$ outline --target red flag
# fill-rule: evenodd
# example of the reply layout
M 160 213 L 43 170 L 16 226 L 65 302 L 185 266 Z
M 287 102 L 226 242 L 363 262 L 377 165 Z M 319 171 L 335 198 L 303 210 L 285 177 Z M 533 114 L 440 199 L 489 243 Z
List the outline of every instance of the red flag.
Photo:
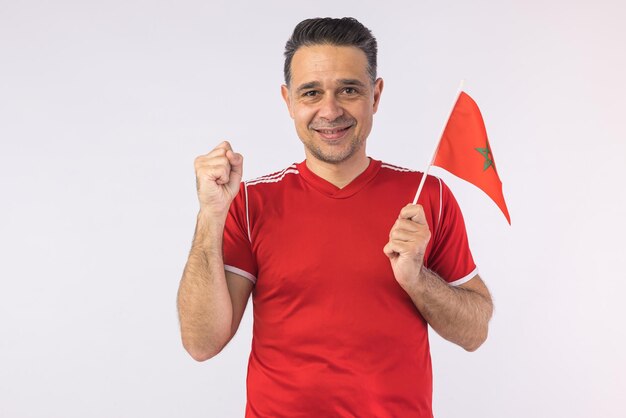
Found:
M 438 166 L 463 179 L 473 184 L 482 190 L 497 204 L 510 224 L 510 218 L 502 191 L 502 184 L 497 173 L 494 159 L 492 154 L 483 120 L 479 108 L 472 98 L 465 93 L 461 92 L 448 121 L 435 155 L 432 165 Z

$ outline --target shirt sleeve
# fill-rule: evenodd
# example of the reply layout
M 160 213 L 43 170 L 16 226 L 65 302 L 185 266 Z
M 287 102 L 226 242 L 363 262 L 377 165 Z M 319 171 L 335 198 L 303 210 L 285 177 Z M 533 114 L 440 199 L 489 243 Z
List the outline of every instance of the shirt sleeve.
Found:
M 428 260 L 427 267 L 435 272 L 450 284 L 456 286 L 463 284 L 475 276 L 478 272 L 470 250 L 466 229 L 461 211 L 455 198 L 444 182 L 440 180 L 440 212 L 437 224 L 432 237 L 433 245 Z
M 255 283 L 257 274 L 257 264 L 252 249 L 249 232 L 247 194 L 247 187 L 242 181 L 239 192 L 231 204 L 226 221 L 224 232 L 223 247 L 224 262 L 225 270 L 239 275 Z

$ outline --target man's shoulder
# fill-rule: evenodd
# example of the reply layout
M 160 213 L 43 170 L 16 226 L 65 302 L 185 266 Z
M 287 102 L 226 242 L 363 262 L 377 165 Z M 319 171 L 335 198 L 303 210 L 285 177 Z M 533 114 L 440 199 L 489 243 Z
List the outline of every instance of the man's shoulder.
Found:
M 405 177 L 409 179 L 421 179 L 424 174 L 423 172 L 409 168 L 381 161 L 381 172 L 387 175 L 399 177 Z M 436 177 L 429 174 L 427 178 L 427 183 L 438 183 L 440 180 Z
M 389 170 L 390 172 L 405 173 L 417 173 L 421 174 L 421 173 L 415 170 L 397 165 L 381 161 L 381 169 Z
M 295 163 L 281 170 L 246 181 L 244 181 L 246 188 L 257 186 L 255 187 L 272 186 L 278 186 L 286 184 L 284 180 L 290 180 L 291 175 L 299 175 L 298 165 Z
M 414 185 L 416 189 L 424 174 L 424 172 L 381 161 L 380 170 L 381 176 L 384 181 L 391 182 L 397 182 L 399 187 L 403 184 L 408 185 Z M 424 189 L 423 193 L 435 196 L 439 196 L 442 190 L 445 185 L 439 177 L 429 174 L 428 175 L 424 185 Z

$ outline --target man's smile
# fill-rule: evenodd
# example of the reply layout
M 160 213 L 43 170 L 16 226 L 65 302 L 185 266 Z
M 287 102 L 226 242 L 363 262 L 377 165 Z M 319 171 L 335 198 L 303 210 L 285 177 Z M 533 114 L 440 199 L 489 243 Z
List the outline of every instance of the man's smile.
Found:
M 353 125 L 348 125 L 350 126 L 343 127 L 320 129 L 321 128 L 314 129 L 321 137 L 327 140 L 335 140 L 343 138 L 352 126 Z

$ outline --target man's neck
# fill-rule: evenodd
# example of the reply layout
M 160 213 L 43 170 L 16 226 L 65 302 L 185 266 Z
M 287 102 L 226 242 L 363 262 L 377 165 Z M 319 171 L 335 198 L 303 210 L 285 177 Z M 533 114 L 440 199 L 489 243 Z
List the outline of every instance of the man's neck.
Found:
M 307 156 L 306 163 L 308 169 L 317 175 L 341 189 L 353 181 L 357 177 L 366 170 L 370 163 L 370 160 L 367 156 L 363 155 L 338 163 L 329 163 Z

